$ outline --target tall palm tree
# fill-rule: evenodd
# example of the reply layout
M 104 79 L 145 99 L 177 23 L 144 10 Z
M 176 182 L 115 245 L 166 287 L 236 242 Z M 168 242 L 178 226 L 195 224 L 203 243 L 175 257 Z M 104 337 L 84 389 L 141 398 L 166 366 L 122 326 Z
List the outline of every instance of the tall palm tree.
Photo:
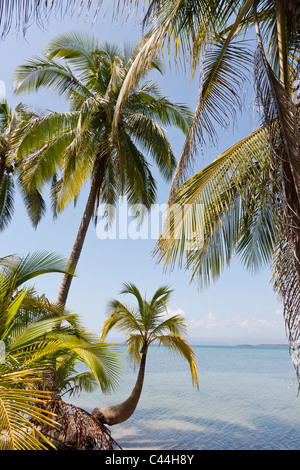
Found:
M 139 370 L 135 386 L 131 394 L 125 401 L 118 405 L 104 408 L 95 408 L 91 414 L 100 421 L 110 425 L 118 424 L 130 418 L 137 406 L 141 395 L 144 380 L 146 360 L 149 348 L 153 344 L 163 345 L 187 360 L 189 365 L 193 384 L 199 387 L 198 376 L 194 352 L 183 336 L 186 332 L 186 325 L 184 319 L 179 315 L 167 316 L 167 305 L 172 291 L 166 286 L 160 287 L 149 301 L 143 298 L 135 284 L 125 283 L 120 294 L 132 294 L 137 302 L 137 308 L 128 307 L 118 300 L 111 301 L 108 310 L 109 316 L 103 326 L 101 340 L 105 339 L 110 330 L 115 328 L 127 335 L 127 350 L 132 361 L 139 364 Z
M 127 77 L 117 105 L 116 122 L 125 99 L 141 70 L 143 62 L 149 60 L 165 42 L 170 47 L 173 38 L 175 46 L 175 61 L 179 58 L 179 51 L 190 57 L 192 76 L 200 63 L 201 76 L 200 91 L 194 120 L 186 140 L 174 175 L 169 198 L 170 204 L 183 196 L 182 202 L 192 201 L 190 214 L 180 221 L 181 227 L 188 228 L 187 218 L 195 224 L 200 213 L 200 206 L 196 209 L 197 196 L 204 187 L 196 185 L 208 180 L 208 172 L 212 170 L 213 178 L 219 161 L 188 180 L 187 185 L 176 193 L 180 185 L 184 183 L 200 146 L 216 141 L 218 124 L 224 127 L 231 123 L 241 102 L 239 88 L 246 78 L 254 81 L 257 91 L 257 99 L 264 129 L 264 142 L 253 149 L 249 148 L 248 155 L 252 152 L 252 167 L 255 162 L 260 165 L 260 154 L 264 146 L 269 150 L 269 179 L 266 187 L 268 195 L 261 185 L 266 175 L 254 180 L 257 184 L 253 198 L 256 202 L 253 207 L 262 215 L 264 204 L 274 204 L 276 228 L 270 239 L 265 239 L 268 254 L 261 252 L 259 256 L 268 259 L 270 244 L 274 247 L 274 287 L 282 298 L 288 337 L 291 347 L 297 347 L 300 336 L 300 241 L 300 213 L 299 122 L 299 105 L 295 102 L 294 85 L 299 73 L 299 1 L 277 0 L 235 0 L 228 2 L 221 0 L 200 0 L 195 2 L 182 0 L 154 0 L 150 5 L 145 20 L 145 25 L 149 26 L 150 30 L 131 70 Z M 207 209 L 215 215 L 219 210 L 218 224 L 211 221 L 212 233 L 216 235 L 214 240 L 204 246 L 214 250 L 214 258 L 210 257 L 210 272 L 218 273 L 225 260 L 219 257 L 220 253 L 228 255 L 228 239 L 221 248 L 217 243 L 222 231 L 233 236 L 229 229 L 238 219 L 231 199 L 231 222 L 226 217 L 225 197 L 242 183 L 240 172 L 231 165 L 232 174 L 225 171 L 221 186 L 207 183 L 206 190 L 211 186 L 217 193 L 208 193 L 218 204 L 215 211 L 210 203 Z M 203 274 L 208 267 L 207 258 L 201 249 L 194 268 Z M 187 243 L 189 236 L 181 240 L 193 260 L 196 248 Z M 175 256 L 180 243 L 175 239 L 167 260 Z M 197 235 L 199 240 L 206 229 L 205 223 Z M 233 246 L 239 246 L 241 238 L 237 238 Z M 175 230 L 177 234 L 182 233 L 179 224 Z M 257 141 L 258 134 L 249 137 L 249 145 L 252 137 Z M 221 192 L 225 183 L 229 183 L 225 192 Z M 245 233 L 251 229 L 251 225 L 245 225 Z M 253 44 L 248 48 L 249 35 Z M 296 367 L 300 379 L 299 362 Z M 168 245 L 164 241 L 162 251 Z M 272 243 L 276 233 L 276 244 Z M 242 164 L 242 156 L 237 165 Z M 227 224 L 224 230 L 224 219 Z M 246 33 L 246 41 L 242 34 Z
M 21 102 L 13 111 L 8 105 L 7 101 L 3 100 L 0 104 L 0 230 L 4 230 L 11 221 L 14 211 L 14 198 L 16 185 L 17 185 L 25 205 L 30 221 L 35 228 L 45 213 L 45 203 L 40 192 L 34 189 L 28 192 L 26 188 L 22 183 L 22 179 L 20 176 L 20 161 L 16 160 L 13 150 L 13 137 L 18 128 L 19 131 L 36 115 Z
M 58 407 L 65 410 L 68 405 L 61 402 L 55 402 L 55 414 L 49 405 L 53 399 L 48 391 L 42 390 L 43 378 L 54 356 L 59 359 L 71 358 L 84 363 L 90 368 L 90 375 L 84 379 L 93 378 L 103 390 L 111 390 L 116 386 L 120 372 L 120 365 L 117 351 L 113 348 L 101 343 L 82 328 L 76 315 L 61 311 L 43 296 L 38 296 L 32 287 L 26 285 L 28 281 L 42 274 L 65 271 L 67 262 L 54 254 L 36 253 L 25 258 L 7 257 L 0 260 L 1 269 L 0 276 L 0 342 L 5 345 L 5 355 L 1 356 L 0 373 L 0 448 L 13 450 L 34 449 L 44 449 L 53 446 L 53 434 L 58 436 L 57 440 L 61 445 L 64 441 L 62 429 L 66 430 L 65 425 L 60 429 L 58 425 L 59 416 L 57 412 Z M 77 385 L 82 386 L 82 376 L 74 375 L 69 371 L 69 383 L 73 381 Z M 70 414 L 64 411 L 64 418 L 69 425 L 73 423 L 75 410 L 75 406 Z M 98 429 L 94 426 L 94 434 L 95 438 L 104 432 L 104 428 Z M 60 380 L 60 384 L 66 385 L 66 380 Z M 92 423 L 92 418 L 84 418 Z M 90 433 L 93 428 L 90 423 Z
M 112 139 L 112 129 L 116 104 L 120 90 L 139 47 L 131 53 L 125 52 L 123 56 L 117 47 L 107 44 L 101 47 L 94 36 L 71 33 L 62 35 L 50 42 L 43 57 L 32 59 L 17 68 L 15 75 L 16 93 L 22 93 L 46 88 L 66 98 L 70 105 L 70 111 L 65 113 L 49 113 L 32 121 L 22 133 L 16 135 L 17 147 L 16 151 L 20 158 L 28 156 L 22 168 L 24 183 L 28 189 L 42 190 L 45 181 L 52 180 L 52 199 L 55 212 L 61 212 L 71 200 L 75 200 L 86 181 L 90 182 L 90 190 L 78 233 L 69 260 L 69 268 L 75 269 L 79 259 L 90 222 L 96 214 L 99 202 L 115 205 L 118 195 L 127 195 L 129 204 L 141 203 L 148 209 L 155 200 L 156 184 L 146 157 L 151 156 L 165 180 L 170 179 L 175 166 L 175 157 L 162 125 L 174 125 L 186 133 L 191 122 L 192 114 L 185 105 L 176 105 L 161 95 L 156 83 L 141 81 L 132 90 L 123 109 L 117 132 Z M 65 306 L 72 278 L 68 273 L 63 279 L 57 301 L 59 305 Z M 161 71 L 159 62 L 153 60 L 149 66 Z

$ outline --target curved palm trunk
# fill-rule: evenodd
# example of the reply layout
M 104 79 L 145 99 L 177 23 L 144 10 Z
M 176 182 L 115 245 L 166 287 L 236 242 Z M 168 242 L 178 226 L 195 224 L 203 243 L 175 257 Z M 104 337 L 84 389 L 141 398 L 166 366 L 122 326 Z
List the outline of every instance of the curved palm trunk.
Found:
M 92 412 L 92 416 L 93 416 L 100 421 L 105 424 L 112 425 L 119 424 L 125 421 L 131 417 L 135 410 L 139 401 L 142 390 L 144 379 L 146 358 L 146 354 L 143 352 L 142 356 L 137 379 L 135 386 L 130 396 L 125 401 L 118 405 L 113 406 L 104 408 L 95 408 Z

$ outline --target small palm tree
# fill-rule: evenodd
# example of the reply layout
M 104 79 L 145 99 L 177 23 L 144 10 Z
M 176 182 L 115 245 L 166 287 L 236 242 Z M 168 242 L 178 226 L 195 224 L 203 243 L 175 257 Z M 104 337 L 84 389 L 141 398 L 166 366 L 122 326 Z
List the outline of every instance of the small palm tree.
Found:
M 65 359 L 65 367 L 59 370 L 66 369 L 66 358 L 71 357 L 73 361 L 80 361 L 88 366 L 90 371 L 88 376 L 80 377 L 68 369 L 68 381 L 82 388 L 91 377 L 104 390 L 115 389 L 120 371 L 118 354 L 115 348 L 102 344 L 82 328 L 76 316 L 60 310 L 43 296 L 37 296 L 34 289 L 24 284 L 42 273 L 65 272 L 67 262 L 59 257 L 51 254 L 36 253 L 25 258 L 7 257 L 0 260 L 0 343 L 5 346 L 5 355 L 1 356 L 0 371 L 0 449 L 22 450 L 27 449 L 43 449 L 53 446 L 53 436 L 56 436 L 56 444 L 64 440 L 56 421 L 61 418 L 61 410 L 64 410 L 64 419 L 72 423 L 75 417 L 66 411 L 67 405 L 62 402 L 56 402 L 54 415 L 50 405 L 53 396 L 48 392 L 43 390 L 44 376 L 55 357 L 59 365 L 61 360 Z M 59 385 L 67 386 L 66 374 L 59 374 Z M 90 431 L 97 435 L 97 429 L 90 426 Z M 93 423 L 86 412 L 85 421 Z
M 197 367 L 193 350 L 187 343 L 183 336 L 186 332 L 186 325 L 184 319 L 179 315 L 175 315 L 170 318 L 167 314 L 167 304 L 172 292 L 168 287 L 164 286 L 159 288 L 155 293 L 150 301 L 143 299 L 137 287 L 133 284 L 125 283 L 120 294 L 129 294 L 134 296 L 137 302 L 137 308 L 128 308 L 118 300 L 113 300 L 109 305 L 109 317 L 104 324 L 101 339 L 104 340 L 111 329 L 115 328 L 127 334 L 128 338 L 126 342 L 128 349 L 129 356 L 133 362 L 139 364 L 139 370 L 137 380 L 134 388 L 129 398 L 122 403 L 118 405 L 105 408 L 97 408 L 93 410 L 92 415 L 102 422 L 111 425 L 118 424 L 128 419 L 134 412 L 138 403 L 142 390 L 144 378 L 147 353 L 150 345 L 155 344 L 162 345 L 183 356 L 189 363 L 193 385 L 199 386 Z

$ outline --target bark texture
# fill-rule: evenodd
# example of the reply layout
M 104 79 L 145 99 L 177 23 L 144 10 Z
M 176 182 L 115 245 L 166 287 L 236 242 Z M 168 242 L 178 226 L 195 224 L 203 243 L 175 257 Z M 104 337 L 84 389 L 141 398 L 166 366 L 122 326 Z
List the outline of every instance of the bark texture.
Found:
M 81 222 L 73 248 L 69 259 L 68 266 L 69 270 L 75 271 L 80 257 L 90 222 L 93 216 L 96 201 L 98 193 L 103 181 L 107 159 L 108 158 L 103 157 L 101 158 L 97 158 L 95 164 L 93 174 L 91 187 L 89 195 Z M 57 300 L 57 304 L 63 307 L 66 305 L 67 299 L 73 276 L 70 274 L 64 274 Z

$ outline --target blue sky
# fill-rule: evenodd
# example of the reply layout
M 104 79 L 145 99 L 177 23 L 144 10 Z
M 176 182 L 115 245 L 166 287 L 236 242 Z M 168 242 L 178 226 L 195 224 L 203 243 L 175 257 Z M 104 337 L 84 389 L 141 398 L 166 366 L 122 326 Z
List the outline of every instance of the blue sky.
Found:
M 220 280 L 201 293 L 195 284 L 190 284 L 190 274 L 176 268 L 172 273 L 165 273 L 151 253 L 155 245 L 155 240 L 98 240 L 95 227 L 91 224 L 77 271 L 78 277 L 73 281 L 68 301 L 68 307 L 80 315 L 84 324 L 91 330 L 98 333 L 105 318 L 105 312 L 108 301 L 117 297 L 122 284 L 126 281 L 135 283 L 149 298 L 160 285 L 167 284 L 174 290 L 170 305 L 170 312 L 180 312 L 185 316 L 189 329 L 190 342 L 229 344 L 273 342 L 286 342 L 285 330 L 280 305 L 270 285 L 271 271 L 267 269 L 258 274 L 251 275 L 237 262 L 224 272 Z M 108 41 L 120 44 L 127 42 L 136 43 L 142 34 L 138 24 L 132 20 L 123 25 L 119 22 L 112 22 L 109 14 L 104 19 L 101 14 L 92 26 L 91 19 L 77 18 L 51 19 L 45 31 L 34 25 L 30 27 L 25 37 L 12 33 L 0 44 L 2 64 L 0 78 L 5 82 L 8 102 L 13 107 L 21 100 L 33 106 L 59 111 L 67 108 L 65 103 L 45 92 L 19 98 L 13 96 L 12 77 L 14 68 L 32 55 L 39 55 L 50 39 L 60 33 L 74 30 L 93 32 L 98 35 L 100 42 Z M 15 253 L 20 255 L 39 250 L 55 251 L 67 257 L 71 250 L 79 225 L 87 194 L 84 188 L 75 209 L 71 206 L 62 213 L 57 220 L 53 221 L 50 210 L 37 229 L 33 230 L 27 218 L 23 204 L 17 197 L 15 217 L 9 228 L 1 234 L 0 256 Z M 221 152 L 256 128 L 251 105 L 251 89 L 250 100 L 246 101 L 244 112 L 238 119 L 238 127 L 227 131 L 219 130 L 218 148 L 204 149 L 204 154 L 198 156 L 195 171 L 202 168 Z M 192 81 L 182 72 L 170 71 L 167 64 L 165 77 L 157 75 L 152 77 L 159 82 L 165 95 L 177 102 L 187 103 L 194 111 L 196 104 L 198 89 L 198 76 Z M 44 277 L 36 281 L 36 288 L 47 295 L 50 300 L 55 302 L 61 278 L 58 274 Z M 169 130 L 168 134 L 176 155 L 179 156 L 184 139 L 180 133 Z M 158 203 L 163 204 L 167 200 L 169 185 L 158 177 Z M 117 339 L 112 335 L 111 340 Z

